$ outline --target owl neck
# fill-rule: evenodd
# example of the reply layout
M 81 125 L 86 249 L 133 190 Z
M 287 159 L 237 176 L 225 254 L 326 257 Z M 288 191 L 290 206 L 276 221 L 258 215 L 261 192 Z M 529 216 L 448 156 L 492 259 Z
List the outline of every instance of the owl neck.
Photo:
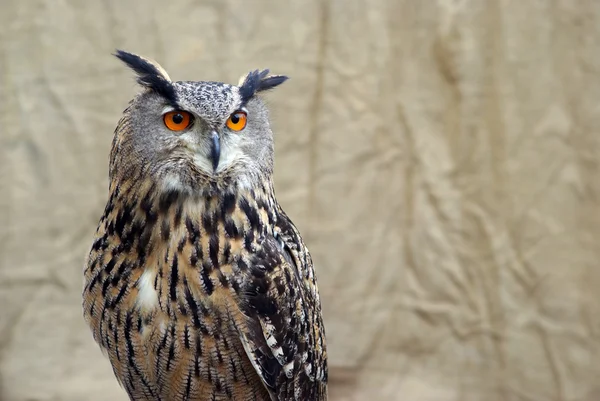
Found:
M 251 189 L 240 186 L 228 187 L 218 191 L 210 191 L 203 195 L 193 194 L 173 188 L 168 189 L 160 188 L 152 181 L 114 186 L 111 190 L 111 195 L 105 211 L 108 235 L 117 236 L 125 251 L 136 251 L 141 260 L 152 255 L 161 256 L 174 252 L 188 252 L 187 259 L 193 264 L 208 264 L 214 266 L 226 263 L 233 254 L 252 247 L 268 234 L 272 234 L 278 219 L 279 207 L 275 199 L 272 185 L 268 181 Z M 185 244 L 196 244 L 192 248 Z

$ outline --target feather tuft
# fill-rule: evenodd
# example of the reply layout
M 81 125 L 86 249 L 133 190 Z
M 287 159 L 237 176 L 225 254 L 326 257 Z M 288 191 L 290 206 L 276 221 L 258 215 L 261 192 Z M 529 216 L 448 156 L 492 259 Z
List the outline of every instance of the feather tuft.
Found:
M 169 76 L 163 68 L 156 62 L 145 58 L 138 55 L 121 50 L 117 50 L 114 55 L 123 62 L 137 74 L 137 82 L 142 86 L 152 90 L 165 98 L 171 103 L 177 104 L 177 95 L 173 84 Z
M 269 68 L 261 71 L 257 70 L 252 71 L 239 79 L 239 91 L 242 99 L 242 103 L 245 103 L 257 93 L 263 91 L 272 89 L 286 81 L 289 77 L 281 75 L 275 75 L 269 76 Z

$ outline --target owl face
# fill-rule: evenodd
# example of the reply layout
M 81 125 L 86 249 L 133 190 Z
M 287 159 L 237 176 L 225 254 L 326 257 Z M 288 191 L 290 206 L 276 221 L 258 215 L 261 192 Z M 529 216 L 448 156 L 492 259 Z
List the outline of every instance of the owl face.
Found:
M 258 92 L 272 88 L 283 82 L 287 77 L 267 76 L 268 71 L 250 73 L 241 79 L 238 86 L 219 82 L 197 81 L 173 82 L 158 64 L 130 53 L 118 52 L 117 56 L 138 73 L 138 82 L 147 89 L 139 94 L 130 104 L 121 125 L 128 129 L 117 129 L 111 166 L 111 175 L 130 170 L 142 171 L 168 190 L 196 191 L 209 184 L 227 185 L 235 182 L 250 185 L 255 178 L 273 174 L 273 137 L 269 122 L 268 111 L 263 101 L 257 96 Z

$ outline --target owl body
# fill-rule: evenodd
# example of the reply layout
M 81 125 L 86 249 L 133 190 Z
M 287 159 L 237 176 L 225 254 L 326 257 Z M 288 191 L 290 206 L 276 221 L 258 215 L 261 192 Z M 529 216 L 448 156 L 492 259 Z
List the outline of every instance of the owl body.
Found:
M 318 291 L 311 258 L 296 227 L 277 203 L 272 184 L 272 139 L 266 109 L 256 93 L 276 86 L 285 79 L 256 72 L 246 75 L 238 87 L 214 82 L 173 82 L 157 63 L 122 51 L 117 55 L 138 73 L 138 80 L 146 89 L 130 103 L 116 130 L 111 153 L 109 198 L 86 263 L 83 311 L 95 339 L 107 354 L 116 376 L 132 400 L 327 400 L 327 363 L 325 337 Z

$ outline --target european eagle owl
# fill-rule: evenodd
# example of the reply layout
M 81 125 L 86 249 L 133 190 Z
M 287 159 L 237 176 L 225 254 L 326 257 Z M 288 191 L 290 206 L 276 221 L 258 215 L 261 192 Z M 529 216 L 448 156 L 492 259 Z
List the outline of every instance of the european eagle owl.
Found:
M 164 69 L 154 61 L 119 50 L 115 55 L 134 71 L 143 90 L 131 100 L 116 128 L 109 160 L 110 191 L 84 270 L 83 311 L 95 340 L 108 356 L 115 375 L 132 400 L 241 400 L 327 400 L 327 353 L 318 288 L 311 257 L 296 227 L 277 203 L 273 185 L 274 148 L 267 107 L 258 94 L 284 83 L 286 76 L 268 76 L 268 70 L 250 72 L 236 85 L 202 81 L 172 81 Z

